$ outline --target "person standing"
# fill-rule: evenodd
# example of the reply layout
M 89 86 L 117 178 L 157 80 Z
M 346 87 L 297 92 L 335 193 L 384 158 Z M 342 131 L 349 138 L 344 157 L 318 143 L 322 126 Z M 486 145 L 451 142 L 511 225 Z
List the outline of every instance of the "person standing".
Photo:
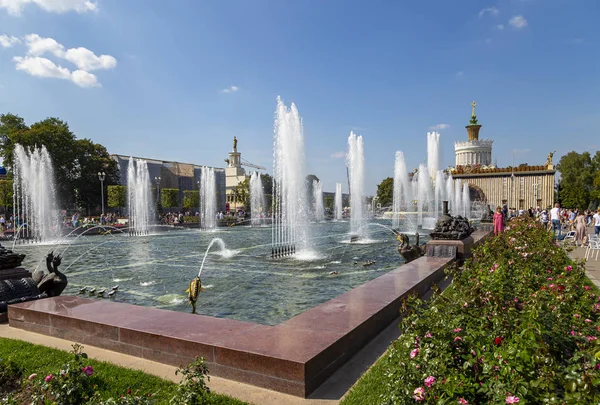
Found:
M 593 216 L 594 223 L 595 229 L 595 234 L 597 237 L 600 233 L 600 209 L 598 209 L 596 213 Z
M 503 233 L 504 229 L 504 216 L 502 212 L 502 210 L 500 206 L 498 206 L 495 213 L 493 218 L 494 228 L 494 234 L 496 235 L 500 233 Z
M 550 219 L 552 224 L 552 228 L 554 233 L 556 237 L 560 238 L 561 234 L 561 228 L 560 205 L 559 203 L 555 203 L 555 207 L 550 210 Z M 558 229 L 558 235 L 556 232 Z
M 578 245 L 578 241 L 582 247 L 586 241 L 586 221 L 584 213 L 580 210 L 574 221 L 575 227 L 575 236 L 574 241 L 576 246 Z

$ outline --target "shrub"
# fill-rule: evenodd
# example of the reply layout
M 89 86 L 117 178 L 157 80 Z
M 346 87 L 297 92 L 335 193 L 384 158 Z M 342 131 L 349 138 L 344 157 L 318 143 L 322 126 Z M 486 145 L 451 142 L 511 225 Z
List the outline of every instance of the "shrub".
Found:
M 520 218 L 510 222 L 505 233 L 491 239 L 475 250 L 474 256 L 462 269 L 452 268 L 453 284 L 427 307 L 417 297 L 412 297 L 403 304 L 404 319 L 401 324 L 403 335 L 391 346 L 385 359 L 385 391 L 379 401 L 389 404 L 484 404 L 526 403 L 567 404 L 599 403 L 600 399 L 600 355 L 598 318 L 600 299 L 589 286 L 583 263 L 573 263 L 547 232 L 529 218 Z

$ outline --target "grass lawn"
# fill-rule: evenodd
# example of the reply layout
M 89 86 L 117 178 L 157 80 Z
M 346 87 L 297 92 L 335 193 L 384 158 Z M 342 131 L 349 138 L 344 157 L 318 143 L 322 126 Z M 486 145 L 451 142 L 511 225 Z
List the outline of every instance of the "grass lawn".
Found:
M 129 390 L 138 392 L 145 395 L 152 394 L 158 404 L 168 403 L 176 391 L 177 385 L 171 382 L 143 372 L 114 365 L 110 363 L 89 359 L 85 362 L 92 366 L 94 370 L 93 381 L 97 386 L 97 390 L 102 398 L 106 399 L 111 397 L 118 398 Z M 48 374 L 57 372 L 73 355 L 68 352 L 17 340 L 0 338 L 0 375 L 6 362 L 9 357 L 21 372 L 20 379 L 27 378 L 30 374 L 37 373 L 40 378 Z M 211 394 L 212 404 L 243 404 L 245 403 L 223 395 Z

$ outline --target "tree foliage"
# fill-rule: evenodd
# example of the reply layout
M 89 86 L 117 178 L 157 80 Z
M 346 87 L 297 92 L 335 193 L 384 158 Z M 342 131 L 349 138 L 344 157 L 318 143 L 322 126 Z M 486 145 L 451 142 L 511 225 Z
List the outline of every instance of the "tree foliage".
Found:
M 249 190 L 250 183 L 249 178 L 247 178 L 241 182 L 231 190 L 237 203 L 238 204 L 243 205 L 246 210 L 250 210 L 250 188 Z
M 3 179 L 5 180 L 0 180 L 0 205 L 5 211 L 9 207 L 13 207 L 13 184 L 12 180 L 8 179 Z
M 164 188 L 160 190 L 161 200 L 161 206 L 164 208 L 174 208 L 180 206 L 179 199 L 179 189 L 169 188 Z
M 107 187 L 108 192 L 107 195 L 107 205 L 112 208 L 121 208 L 127 206 L 127 187 L 119 185 L 111 185 Z
M 183 194 L 184 194 L 183 199 L 183 207 L 187 209 L 198 208 L 200 204 L 200 200 L 199 191 L 197 190 L 185 190 Z
M 69 207 L 75 204 L 88 211 L 101 205 L 101 183 L 98 177 L 98 172 L 105 172 L 105 185 L 118 184 L 118 167 L 116 162 L 111 159 L 105 147 L 95 143 L 88 139 L 77 139 L 69 127 L 67 123 L 57 118 L 48 118 L 35 123 L 28 127 L 22 118 L 13 114 L 1 114 L 0 119 L 0 155 L 7 170 L 12 171 L 14 163 L 14 151 L 17 144 L 22 145 L 25 149 L 30 150 L 35 147 L 45 146 L 51 158 L 54 169 L 57 196 L 61 205 Z
M 378 203 L 383 207 L 392 205 L 393 201 L 393 178 L 389 177 L 385 179 L 378 185 L 377 192 Z
M 324 199 L 324 206 L 326 209 L 330 209 L 333 210 L 334 208 L 334 195 L 332 194 L 327 194 Z
M 563 207 L 585 209 L 597 207 L 600 200 L 600 152 L 598 152 L 592 157 L 589 152 L 578 153 L 573 151 L 561 157 L 557 167 L 561 174 L 561 178 L 558 187 L 558 196 Z

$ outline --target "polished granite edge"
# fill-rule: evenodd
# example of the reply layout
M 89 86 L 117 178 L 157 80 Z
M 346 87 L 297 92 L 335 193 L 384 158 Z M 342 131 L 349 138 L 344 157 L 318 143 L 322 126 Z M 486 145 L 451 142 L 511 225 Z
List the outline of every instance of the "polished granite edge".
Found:
M 402 299 L 412 292 L 422 294 L 446 275 L 444 269 L 453 263 L 452 259 L 421 257 L 274 326 L 165 310 L 128 304 L 68 296 L 57 297 L 11 305 L 8 313 L 11 326 L 125 353 L 172 365 L 184 364 L 198 355 L 205 357 L 212 374 L 299 396 L 308 395 L 398 316 Z M 477 246 L 489 233 L 478 231 L 472 235 Z

